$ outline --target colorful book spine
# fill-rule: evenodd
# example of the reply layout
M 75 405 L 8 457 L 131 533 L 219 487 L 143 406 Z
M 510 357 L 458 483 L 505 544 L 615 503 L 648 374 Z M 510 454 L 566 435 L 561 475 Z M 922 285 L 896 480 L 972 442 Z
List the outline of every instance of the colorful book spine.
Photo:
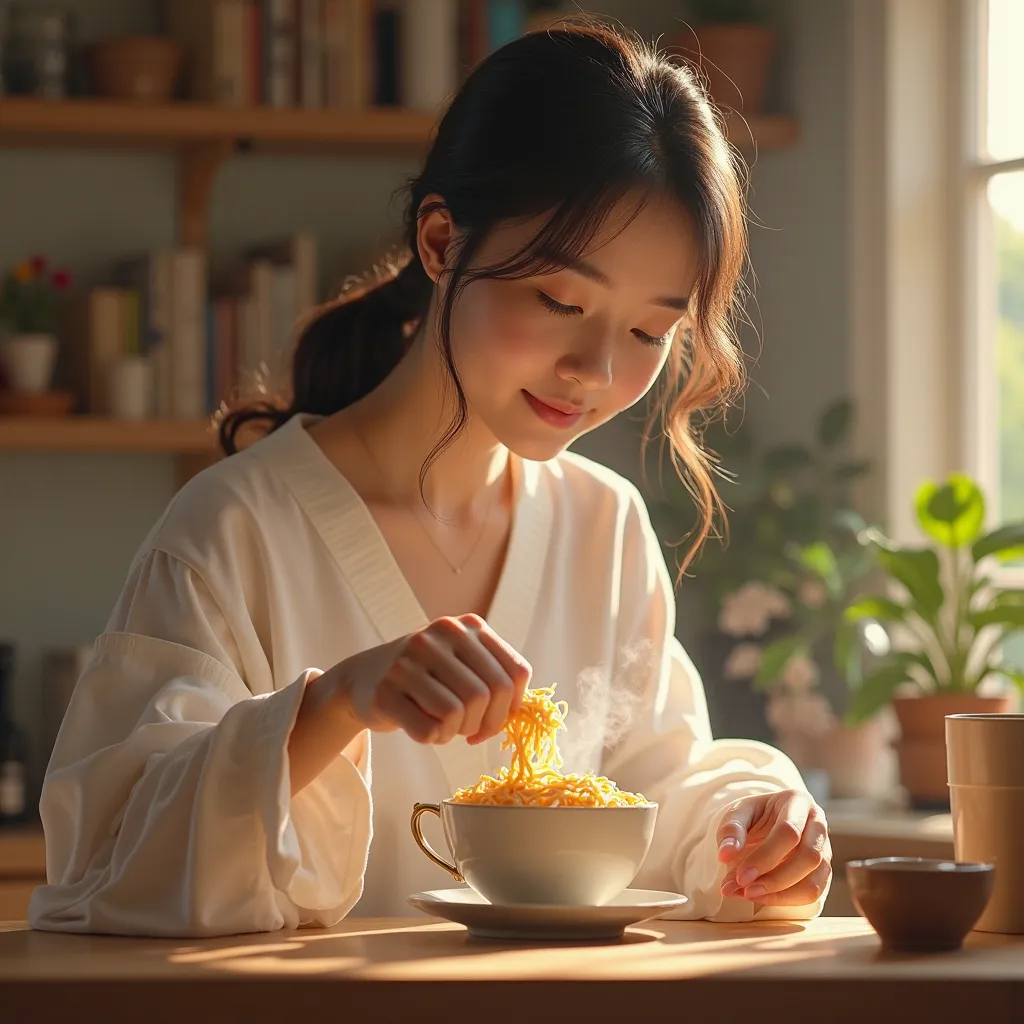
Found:
M 296 0 L 263 0 L 263 25 L 264 93 L 266 106 L 278 108 L 287 108 L 295 105 L 297 31 Z

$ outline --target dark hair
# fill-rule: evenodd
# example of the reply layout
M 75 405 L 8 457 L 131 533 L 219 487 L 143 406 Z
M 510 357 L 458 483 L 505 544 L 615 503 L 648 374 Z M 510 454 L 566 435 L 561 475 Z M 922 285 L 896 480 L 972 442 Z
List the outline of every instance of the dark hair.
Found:
M 525 35 L 493 53 L 472 71 L 442 118 L 422 172 L 405 186 L 404 255 L 379 267 L 372 278 L 315 311 L 300 330 L 294 354 L 291 396 L 230 411 L 219 426 L 224 451 L 236 452 L 238 431 L 248 423 L 274 430 L 297 413 L 331 415 L 374 390 L 401 360 L 414 329 L 430 309 L 435 289 L 417 255 L 417 221 L 430 209 L 425 197 L 438 195 L 465 239 L 446 274 L 447 286 L 438 314 L 438 339 L 454 388 L 456 410 L 451 425 L 432 452 L 423 472 L 466 426 L 467 406 L 451 351 L 451 312 L 462 290 L 476 279 L 515 279 L 553 270 L 582 255 L 616 202 L 631 192 L 674 196 L 692 215 L 701 247 L 701 264 L 691 301 L 692 327 L 673 341 L 665 386 L 654 397 L 652 420 L 670 442 L 673 464 L 689 488 L 701 515 L 689 551 L 691 557 L 710 532 L 721 507 L 714 485 L 712 460 L 699 444 L 704 421 L 727 405 L 743 388 L 743 358 L 735 337 L 736 301 L 746 258 L 746 228 L 738 162 L 690 69 L 674 64 L 638 40 L 608 26 L 588 21 Z M 503 221 L 549 215 L 523 249 L 499 265 L 470 267 L 489 233 Z

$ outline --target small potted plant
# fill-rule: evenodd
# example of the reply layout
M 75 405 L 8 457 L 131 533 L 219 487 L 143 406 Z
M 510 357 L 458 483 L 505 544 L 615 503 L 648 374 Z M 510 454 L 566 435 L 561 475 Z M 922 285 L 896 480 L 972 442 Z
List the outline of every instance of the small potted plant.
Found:
M 706 78 L 709 94 L 718 107 L 732 110 L 749 117 L 762 113 L 777 43 L 776 31 L 766 23 L 762 6 L 755 0 L 691 0 L 686 6 L 686 14 L 694 27 L 676 36 L 670 49 L 682 58 L 697 65 Z
M 997 589 L 991 570 L 999 562 L 1024 555 L 1024 520 L 983 533 L 987 503 L 977 483 L 963 474 L 952 474 L 944 483 L 925 482 L 916 493 L 915 510 L 918 526 L 932 543 L 918 546 L 899 545 L 876 529 L 865 530 L 860 540 L 871 549 L 890 586 L 882 593 L 857 599 L 845 611 L 847 622 L 885 630 L 892 636 L 856 690 L 850 711 L 850 721 L 863 721 L 891 702 L 902 731 L 897 746 L 901 780 L 914 807 L 948 809 L 944 728 L 945 715 L 961 713 L 1002 713 L 1013 707 L 1012 685 L 1024 689 L 1024 669 L 1003 662 L 1002 647 L 1009 636 L 1024 629 L 1024 589 Z
M 61 269 L 50 271 L 44 257 L 37 256 L 15 266 L 6 276 L 0 286 L 0 323 L 8 333 L 2 344 L 3 363 L 8 385 L 13 392 L 32 395 L 44 393 L 50 386 L 57 358 L 58 344 L 55 333 L 60 307 L 71 282 L 68 271 Z

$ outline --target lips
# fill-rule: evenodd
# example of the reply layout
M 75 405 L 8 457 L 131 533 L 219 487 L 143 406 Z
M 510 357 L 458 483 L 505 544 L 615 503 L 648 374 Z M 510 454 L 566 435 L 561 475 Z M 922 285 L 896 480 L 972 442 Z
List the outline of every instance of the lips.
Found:
M 582 407 L 578 406 L 555 399 L 541 399 L 524 390 L 523 394 L 527 402 L 540 419 L 553 426 L 563 429 L 571 427 L 581 419 L 585 411 Z

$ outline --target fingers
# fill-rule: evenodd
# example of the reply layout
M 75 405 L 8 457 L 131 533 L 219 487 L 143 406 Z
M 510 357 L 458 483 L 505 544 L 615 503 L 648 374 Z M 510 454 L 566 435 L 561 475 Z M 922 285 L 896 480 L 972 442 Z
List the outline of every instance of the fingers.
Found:
M 427 677 L 431 677 L 435 684 L 446 690 L 453 705 L 443 719 L 443 735 L 439 742 L 447 742 L 458 734 L 471 735 L 477 732 L 492 697 L 492 691 L 485 679 L 501 672 L 496 663 L 490 669 L 485 665 L 472 666 L 455 656 L 447 639 L 422 632 L 411 637 L 403 660 L 415 663 Z M 511 684 L 506 681 L 506 690 L 511 691 Z
M 717 841 L 720 861 L 727 863 L 738 858 L 746 843 L 746 838 L 758 809 L 756 800 L 745 799 L 738 802 L 727 810 L 719 827 L 717 835 Z
M 817 808 L 812 805 L 803 834 L 797 846 L 787 858 L 774 869 L 762 874 L 744 888 L 740 894 L 743 898 L 761 901 L 762 897 L 777 894 L 792 889 L 814 874 L 824 862 L 830 861 L 831 857 L 826 824 Z
M 379 688 L 376 695 L 377 708 L 381 714 L 409 735 L 414 741 L 425 744 L 436 742 L 436 737 L 439 733 L 439 723 L 437 719 L 429 715 L 405 692 L 396 685 L 387 685 Z
M 480 742 L 500 732 L 512 712 L 518 708 L 531 675 L 530 666 L 518 653 L 496 635 L 478 615 L 441 618 L 406 639 L 400 656 L 394 661 L 388 674 L 388 685 L 402 695 L 434 724 L 424 723 L 401 701 L 390 700 L 388 707 L 410 719 L 416 734 L 414 738 L 430 736 L 420 742 L 445 743 L 461 733 L 470 742 Z
M 769 820 L 759 824 L 758 829 L 767 828 L 767 834 L 737 865 L 733 879 L 742 890 L 781 865 L 800 844 L 813 803 L 808 794 L 796 790 L 783 794 L 775 795 L 769 805 Z
M 510 714 L 518 710 L 522 702 L 524 694 L 532 679 L 532 668 L 527 660 L 488 627 L 476 616 L 470 616 L 466 618 L 478 621 L 482 627 L 478 629 L 477 635 L 480 642 L 498 662 L 512 683 L 513 694 L 509 709 Z
M 760 905 L 769 906 L 807 906 L 816 902 L 825 888 L 831 873 L 831 865 L 829 860 L 824 860 L 812 873 L 794 885 L 778 892 L 770 892 L 753 900 Z

